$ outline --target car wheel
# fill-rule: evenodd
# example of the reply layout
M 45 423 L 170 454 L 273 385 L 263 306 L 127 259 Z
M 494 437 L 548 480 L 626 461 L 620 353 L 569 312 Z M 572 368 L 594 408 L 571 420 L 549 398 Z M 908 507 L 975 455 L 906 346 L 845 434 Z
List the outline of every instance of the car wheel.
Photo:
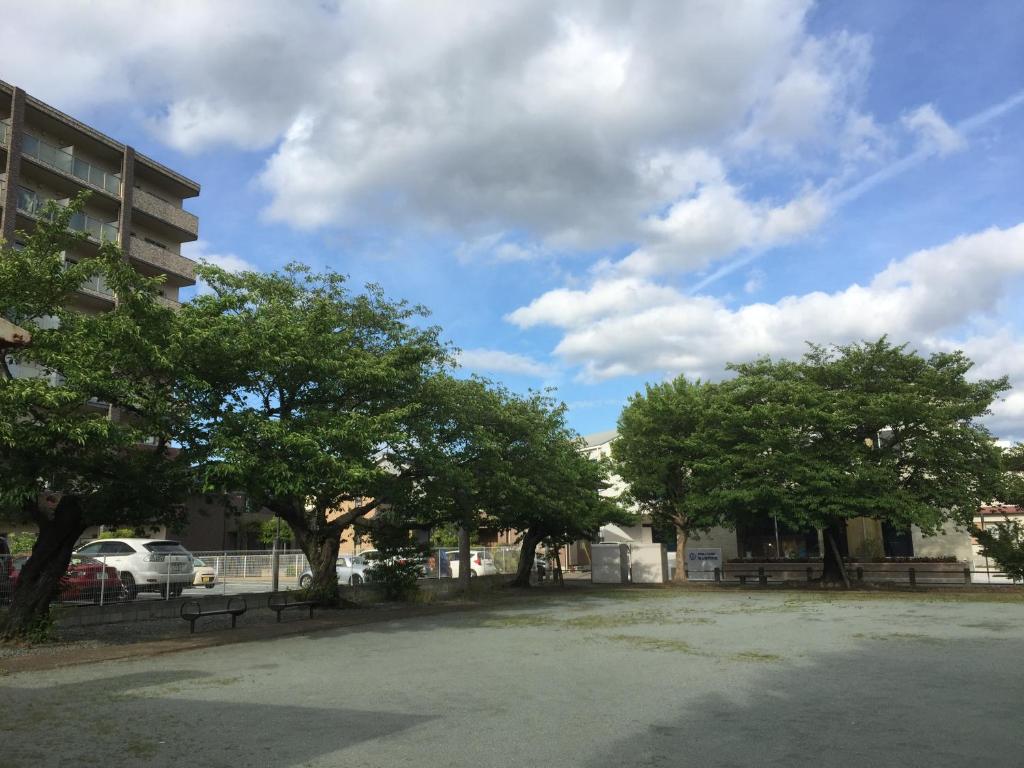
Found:
M 478 576 L 478 574 L 475 570 L 471 570 L 470 573 L 470 577 L 473 578 Z
M 215 585 L 214 583 L 208 583 L 204 586 L 208 589 L 213 589 Z
M 311 575 L 307 574 L 300 577 L 299 586 L 303 589 L 308 589 L 311 585 L 313 580 Z
M 129 573 L 122 572 L 120 576 L 126 597 L 129 600 L 134 600 L 138 594 L 138 589 L 135 583 L 133 576 Z
M 349 580 L 349 584 L 353 586 L 361 584 L 363 580 L 359 574 L 353 574 Z

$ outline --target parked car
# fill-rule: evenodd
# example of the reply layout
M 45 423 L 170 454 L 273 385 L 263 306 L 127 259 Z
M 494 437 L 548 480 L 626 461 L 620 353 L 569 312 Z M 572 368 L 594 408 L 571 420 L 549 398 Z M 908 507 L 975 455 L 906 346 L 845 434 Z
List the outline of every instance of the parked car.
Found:
M 470 577 L 496 575 L 498 571 L 490 552 L 483 549 L 470 549 Z M 448 550 L 447 554 L 450 561 L 451 578 L 459 578 L 460 569 L 459 554 L 458 550 Z
M 73 554 L 64 575 L 59 579 L 58 601 L 87 601 L 99 602 L 103 595 L 110 603 L 124 598 L 124 588 L 116 568 L 108 566 L 93 558 Z M 27 555 L 15 559 L 15 570 L 11 578 L 12 587 L 16 586 L 20 576 L 21 568 L 27 560 Z
M 65 601 L 89 600 L 98 603 L 103 595 L 105 601 L 114 601 L 124 598 L 124 588 L 117 569 L 112 566 L 106 566 L 101 562 L 92 558 L 73 555 L 66 572 L 60 581 L 60 600 Z
M 381 558 L 381 553 L 375 549 L 365 549 L 355 555 L 360 557 L 370 565 Z
M 215 569 L 207 564 L 201 558 L 193 557 L 194 575 L 192 586 L 197 587 L 205 587 L 209 589 L 216 586 L 217 576 Z
M 356 585 L 371 580 L 365 571 L 372 565 L 361 556 L 339 556 L 336 565 L 337 580 L 339 584 Z M 313 576 L 311 568 L 307 568 L 299 577 L 299 586 L 305 590 L 312 584 Z
M 133 599 L 139 592 L 156 592 L 175 597 L 180 596 L 183 590 L 192 584 L 194 579 L 193 556 L 177 541 L 137 538 L 106 539 L 90 542 L 76 549 L 74 554 L 91 557 L 116 568 L 128 598 Z

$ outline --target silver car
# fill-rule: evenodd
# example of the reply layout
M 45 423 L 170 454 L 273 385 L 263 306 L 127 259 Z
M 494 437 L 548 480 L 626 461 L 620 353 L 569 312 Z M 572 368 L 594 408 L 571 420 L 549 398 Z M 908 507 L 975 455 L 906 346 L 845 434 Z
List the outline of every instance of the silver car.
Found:
M 361 556 L 339 556 L 336 565 L 337 580 L 339 584 L 356 585 L 369 580 L 365 572 L 371 565 Z M 308 588 L 312 583 L 313 577 L 311 568 L 307 568 L 299 577 L 299 586 L 304 589 Z

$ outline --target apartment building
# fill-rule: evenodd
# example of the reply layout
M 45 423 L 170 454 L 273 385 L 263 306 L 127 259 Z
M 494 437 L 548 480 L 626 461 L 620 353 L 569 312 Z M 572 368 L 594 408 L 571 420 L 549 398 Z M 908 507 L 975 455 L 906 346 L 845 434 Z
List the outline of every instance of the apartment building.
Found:
M 183 202 L 200 194 L 199 184 L 25 93 L 22 89 L 0 81 L 0 236 L 8 243 L 17 244 L 16 232 L 32 230 L 50 199 L 62 205 L 84 190 L 91 193 L 84 210 L 72 218 L 71 227 L 86 233 L 87 238 L 64 256 L 70 262 L 92 257 L 104 241 L 116 242 L 133 265 L 144 275 L 165 275 L 161 300 L 169 306 L 178 306 L 179 290 L 195 283 L 194 262 L 180 254 L 182 244 L 198 238 L 198 218 L 183 208 Z M 82 311 L 103 311 L 114 306 L 115 297 L 99 277 L 81 287 L 74 306 Z

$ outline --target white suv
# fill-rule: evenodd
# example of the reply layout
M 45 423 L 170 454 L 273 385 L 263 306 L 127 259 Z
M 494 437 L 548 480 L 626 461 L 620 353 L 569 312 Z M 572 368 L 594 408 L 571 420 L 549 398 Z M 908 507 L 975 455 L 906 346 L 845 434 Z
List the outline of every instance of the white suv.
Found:
M 471 577 L 496 575 L 498 571 L 491 554 L 489 551 L 480 549 L 470 549 L 470 561 Z M 458 550 L 448 550 L 448 558 L 450 562 L 452 578 L 458 578 L 460 569 L 459 554 Z
M 119 577 L 130 599 L 134 599 L 139 592 L 160 592 L 176 598 L 186 588 L 192 585 L 194 577 L 194 557 L 176 541 L 135 538 L 103 539 L 88 543 L 75 550 L 75 554 L 95 558 L 119 570 Z

